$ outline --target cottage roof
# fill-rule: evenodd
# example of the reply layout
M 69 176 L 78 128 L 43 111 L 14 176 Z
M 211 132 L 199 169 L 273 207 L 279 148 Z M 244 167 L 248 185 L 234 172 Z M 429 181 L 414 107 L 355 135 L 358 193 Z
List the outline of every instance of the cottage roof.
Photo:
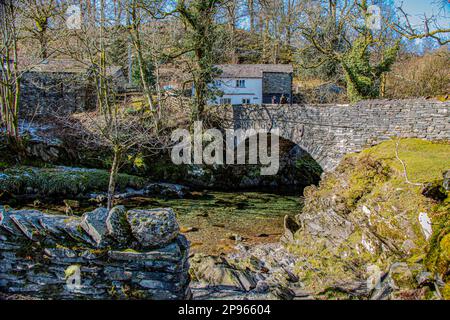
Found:
M 50 73 L 74 73 L 76 74 L 81 73 L 85 73 L 89 71 L 91 64 L 87 61 L 80 61 L 73 59 L 45 59 L 47 60 L 40 61 L 36 63 L 28 63 L 25 70 L 33 72 Z M 121 66 L 106 66 L 106 74 L 112 76 L 116 76 L 121 69 Z
M 89 68 L 89 64 L 87 62 L 83 62 L 72 59 L 45 59 L 47 60 L 40 61 L 34 64 L 31 64 L 31 67 L 28 67 L 29 71 L 38 72 L 53 72 L 74 73 L 82 73 L 86 72 Z
M 271 73 L 269 72 L 278 73 L 292 73 L 293 69 L 292 65 L 288 64 L 224 64 L 215 66 L 223 72 L 218 76 L 221 78 L 237 78 L 241 77 L 250 78 L 262 78 L 264 73 Z

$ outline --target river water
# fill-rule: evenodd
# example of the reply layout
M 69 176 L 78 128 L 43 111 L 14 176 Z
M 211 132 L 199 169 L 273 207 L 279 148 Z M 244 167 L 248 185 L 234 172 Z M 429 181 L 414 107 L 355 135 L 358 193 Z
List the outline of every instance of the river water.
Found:
M 301 192 L 297 195 L 288 195 L 259 192 L 231 192 L 203 191 L 201 192 L 192 192 L 190 197 L 179 199 L 155 197 L 137 197 L 120 201 L 115 204 L 122 204 L 128 209 L 136 208 L 141 209 L 147 208 L 170 207 L 175 211 L 181 230 L 191 243 L 191 252 L 196 253 L 216 254 L 232 252 L 237 243 L 250 245 L 262 243 L 270 243 L 278 241 L 283 231 L 283 219 L 285 215 L 293 216 L 299 213 L 302 207 Z M 43 203 L 36 207 L 36 204 L 29 203 L 21 206 L 22 208 L 35 209 L 50 213 L 64 213 L 66 207 L 61 203 L 51 204 Z M 74 213 L 79 215 L 95 208 L 92 204 L 82 203 L 80 208 L 75 209 Z
M 251 244 L 277 242 L 283 231 L 283 219 L 285 215 L 297 215 L 301 209 L 301 197 L 257 192 L 230 193 L 209 191 L 196 198 L 187 199 L 157 200 L 161 206 L 174 208 L 177 215 L 181 228 L 191 243 L 191 251 L 213 254 L 218 254 L 231 251 L 237 243 Z

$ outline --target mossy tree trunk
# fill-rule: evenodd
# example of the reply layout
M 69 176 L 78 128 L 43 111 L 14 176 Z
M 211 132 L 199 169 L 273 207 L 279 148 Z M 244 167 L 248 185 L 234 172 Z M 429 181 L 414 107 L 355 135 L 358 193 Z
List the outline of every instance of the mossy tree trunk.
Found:
M 189 2 L 183 0 L 179 0 L 176 9 L 185 25 L 189 27 L 185 37 L 183 53 L 193 53 L 193 63 L 194 67 L 191 72 L 194 86 L 194 99 L 191 118 L 192 121 L 202 120 L 204 115 L 204 110 L 207 104 L 208 99 L 211 95 L 211 89 L 209 85 L 213 80 L 216 71 L 214 67 L 214 44 L 217 39 L 217 33 L 216 24 L 214 18 L 220 0 L 197 0 Z

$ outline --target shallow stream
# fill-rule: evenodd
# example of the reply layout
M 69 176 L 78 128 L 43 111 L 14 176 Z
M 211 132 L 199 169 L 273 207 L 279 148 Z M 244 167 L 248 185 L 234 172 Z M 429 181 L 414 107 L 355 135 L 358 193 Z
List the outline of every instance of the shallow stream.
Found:
M 200 252 L 210 254 L 218 254 L 233 251 L 235 244 L 240 243 L 251 245 L 261 243 L 269 243 L 278 241 L 283 231 L 283 216 L 288 215 L 294 216 L 300 212 L 302 204 L 301 195 L 283 195 L 259 192 L 229 192 L 204 191 L 200 192 L 193 192 L 189 198 L 179 199 L 168 199 L 157 197 L 137 197 L 119 201 L 115 204 L 124 204 L 128 209 L 135 208 L 147 208 L 170 207 L 175 211 L 182 231 L 187 237 L 191 243 L 191 251 L 195 253 Z M 66 208 L 61 200 L 61 204 L 35 203 L 30 203 L 15 207 L 35 209 L 50 213 L 64 213 Z M 96 208 L 91 204 L 82 202 L 79 208 L 73 210 L 76 215 Z

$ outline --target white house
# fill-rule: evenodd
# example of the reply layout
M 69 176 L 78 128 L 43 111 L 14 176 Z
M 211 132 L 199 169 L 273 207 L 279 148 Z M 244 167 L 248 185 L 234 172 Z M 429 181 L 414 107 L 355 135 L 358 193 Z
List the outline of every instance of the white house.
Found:
M 292 77 L 293 69 L 291 65 L 281 64 L 227 64 L 215 66 L 223 72 L 215 79 L 214 84 L 219 93 L 215 98 L 210 101 L 210 104 L 230 104 L 234 105 L 247 104 L 252 104 L 291 103 L 292 99 Z

